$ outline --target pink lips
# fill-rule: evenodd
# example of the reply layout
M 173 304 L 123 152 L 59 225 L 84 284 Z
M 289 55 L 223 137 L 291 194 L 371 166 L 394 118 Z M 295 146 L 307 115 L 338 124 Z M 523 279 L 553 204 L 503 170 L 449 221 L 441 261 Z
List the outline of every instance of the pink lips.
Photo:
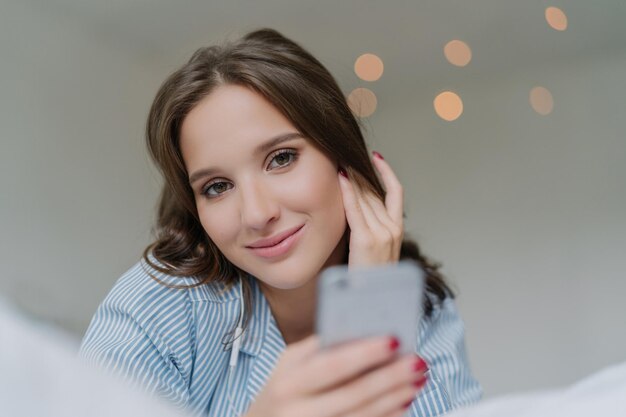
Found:
M 279 256 L 284 254 L 288 252 L 298 242 L 300 237 L 303 233 L 304 225 L 293 231 L 273 246 L 257 247 L 247 246 L 251 251 L 257 255 L 266 258 L 270 258 Z

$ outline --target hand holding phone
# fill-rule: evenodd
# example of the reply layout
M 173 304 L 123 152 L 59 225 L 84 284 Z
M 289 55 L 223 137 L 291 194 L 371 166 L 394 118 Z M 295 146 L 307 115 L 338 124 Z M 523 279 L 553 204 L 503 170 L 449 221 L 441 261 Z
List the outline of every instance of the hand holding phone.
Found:
M 332 349 L 321 349 L 318 335 L 313 335 L 287 346 L 267 383 L 257 397 L 244 417 L 350 417 L 359 416 L 382 417 L 402 417 L 426 382 L 425 365 L 415 354 L 398 355 L 398 346 L 388 337 L 377 337 L 345 343 Z
M 351 417 L 357 415 L 380 417 L 401 417 L 426 382 L 426 363 L 414 353 L 421 310 L 424 274 L 415 262 L 401 261 L 397 263 L 380 266 L 349 269 L 345 266 L 330 267 L 323 271 L 318 282 L 317 334 L 287 346 L 270 379 L 251 407 L 245 417 L 301 416 L 306 417 Z

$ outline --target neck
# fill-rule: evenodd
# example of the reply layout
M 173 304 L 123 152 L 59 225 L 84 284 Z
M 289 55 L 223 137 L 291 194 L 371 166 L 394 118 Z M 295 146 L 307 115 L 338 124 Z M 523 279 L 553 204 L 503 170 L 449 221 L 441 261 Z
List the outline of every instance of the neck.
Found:
M 313 279 L 308 281 L 304 286 L 293 289 L 278 289 L 270 287 L 261 283 L 261 288 L 268 302 L 279 329 L 282 334 L 286 344 L 290 344 L 303 339 L 314 333 L 314 319 L 316 311 L 317 293 L 317 279 Z
M 313 334 L 314 330 L 317 300 L 317 289 L 318 273 L 302 286 L 294 289 L 279 289 L 271 287 L 259 281 L 259 285 L 267 300 L 280 331 L 287 345 L 301 340 Z M 322 268 L 322 270 L 330 266 L 347 262 L 347 241 L 350 235 L 346 232 Z

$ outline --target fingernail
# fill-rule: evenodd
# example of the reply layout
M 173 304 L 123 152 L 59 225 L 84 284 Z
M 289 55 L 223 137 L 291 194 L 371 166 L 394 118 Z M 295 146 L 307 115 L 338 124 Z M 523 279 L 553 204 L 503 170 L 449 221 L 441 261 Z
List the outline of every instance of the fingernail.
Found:
M 410 406 L 412 403 L 412 401 L 409 401 L 403 405 L 403 409 L 404 407 L 405 409 L 409 407 L 410 407 Z
M 414 364 L 413 368 L 415 372 L 425 372 L 428 368 L 426 362 L 420 357 L 418 357 L 414 363 Z
M 413 382 L 413 385 L 416 387 L 420 388 L 425 385 L 427 381 L 427 377 L 426 376 L 422 376 L 421 378 Z
M 372 151 L 373 155 L 379 158 L 384 160 L 383 156 L 379 153 L 375 151 Z
M 340 169 L 338 170 L 340 174 L 346 178 L 348 178 L 346 171 L 342 168 L 338 168 Z
M 399 340 L 395 337 L 392 337 L 389 342 L 389 349 L 394 352 L 397 351 L 400 345 L 400 344 Z

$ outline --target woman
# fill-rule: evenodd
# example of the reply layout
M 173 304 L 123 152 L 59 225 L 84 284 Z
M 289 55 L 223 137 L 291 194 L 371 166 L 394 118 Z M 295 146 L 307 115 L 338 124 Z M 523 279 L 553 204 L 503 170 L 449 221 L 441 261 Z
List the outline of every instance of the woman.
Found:
M 478 400 L 482 390 L 470 373 L 465 354 L 462 323 L 456 312 L 452 294 L 436 267 L 423 256 L 414 242 L 403 240 L 403 190 L 389 165 L 378 155 L 371 161 L 358 125 L 333 77 L 317 60 L 299 46 L 272 29 L 263 29 L 251 33 L 231 44 L 198 49 L 188 62 L 163 83 L 152 105 L 146 126 L 149 151 L 166 181 L 160 199 L 155 242 L 145 249 L 143 259 L 119 279 L 96 313 L 80 347 L 83 357 L 118 371 L 150 390 L 202 416 L 399 416 L 409 408 L 412 415 L 429 417 Z M 388 337 L 373 338 L 322 351 L 314 331 L 316 277 L 323 268 L 339 264 L 358 266 L 396 262 L 404 257 L 416 260 L 427 273 L 424 315 L 419 331 L 419 346 L 415 355 L 397 355 L 398 341 Z M 228 366 L 234 343 L 236 364 Z M 375 169 L 381 174 L 385 187 L 379 182 Z

